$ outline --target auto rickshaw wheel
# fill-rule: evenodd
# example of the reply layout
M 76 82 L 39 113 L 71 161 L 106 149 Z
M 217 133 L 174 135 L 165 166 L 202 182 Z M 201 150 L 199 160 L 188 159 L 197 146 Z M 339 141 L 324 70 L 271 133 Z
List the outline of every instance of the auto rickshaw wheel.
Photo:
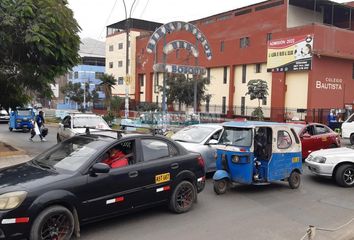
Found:
M 214 190 L 217 195 L 220 195 L 226 193 L 228 186 L 228 180 L 224 178 L 224 179 L 219 180 L 215 180 L 214 183 Z
M 12 132 L 13 130 L 13 128 L 9 127 L 9 131 Z
M 292 189 L 296 189 L 300 186 L 301 180 L 300 172 L 299 174 L 297 171 L 293 171 L 290 175 L 288 180 L 290 188 Z

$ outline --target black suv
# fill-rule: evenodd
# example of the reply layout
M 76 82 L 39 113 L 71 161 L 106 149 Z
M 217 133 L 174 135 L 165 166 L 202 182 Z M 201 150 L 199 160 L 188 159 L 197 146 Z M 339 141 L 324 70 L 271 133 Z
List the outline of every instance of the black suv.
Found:
M 25 163 L 0 170 L 0 239 L 18 239 L 27 238 L 31 240 L 54 239 L 68 239 L 73 235 L 79 235 L 79 225 L 126 213 L 135 210 L 161 204 L 167 204 L 171 210 L 177 213 L 182 213 L 190 210 L 197 197 L 197 193 L 203 190 L 205 183 L 204 161 L 199 154 L 190 153 L 177 143 L 170 139 L 160 136 L 133 134 L 113 138 L 102 134 L 88 134 L 73 137 L 56 145 L 30 161 Z

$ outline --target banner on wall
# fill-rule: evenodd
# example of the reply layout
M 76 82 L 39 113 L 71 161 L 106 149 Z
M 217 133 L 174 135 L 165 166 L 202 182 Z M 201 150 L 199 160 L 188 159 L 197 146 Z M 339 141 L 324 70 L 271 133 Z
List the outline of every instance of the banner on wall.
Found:
M 281 39 L 273 40 L 268 41 L 267 62 L 267 72 L 279 72 L 294 71 L 311 70 L 312 66 L 312 59 L 313 39 L 314 39 L 313 35 L 305 35 L 301 36 L 298 36 Z

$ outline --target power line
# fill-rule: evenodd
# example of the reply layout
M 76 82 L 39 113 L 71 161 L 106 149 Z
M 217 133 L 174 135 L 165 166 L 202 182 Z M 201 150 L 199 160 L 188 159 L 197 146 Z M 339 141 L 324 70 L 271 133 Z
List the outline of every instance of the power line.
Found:
M 142 18 L 143 14 L 144 14 L 146 9 L 148 5 L 150 0 L 147 0 L 147 1 L 142 12 L 141 13 L 139 18 Z

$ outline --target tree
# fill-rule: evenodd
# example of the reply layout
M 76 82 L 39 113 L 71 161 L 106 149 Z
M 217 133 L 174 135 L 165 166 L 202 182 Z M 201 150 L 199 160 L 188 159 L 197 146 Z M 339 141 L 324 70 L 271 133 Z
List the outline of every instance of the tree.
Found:
M 13 107 L 26 104 L 30 99 L 31 93 L 38 94 L 51 98 L 50 84 L 54 83 L 56 77 L 65 73 L 79 62 L 79 57 L 78 53 L 80 41 L 78 34 L 80 28 L 73 17 L 73 13 L 67 6 L 66 0 L 57 1 L 45 0 L 0 0 L 0 43 L 0 102 L 6 107 Z
M 111 108 L 115 116 L 119 116 L 119 114 L 122 104 L 124 101 L 121 97 L 115 96 L 113 98 L 112 96 L 111 103 Z
M 206 94 L 206 85 L 209 79 L 200 77 L 194 78 L 189 78 L 188 76 L 180 74 L 168 74 L 166 81 L 166 92 L 167 104 L 171 104 L 178 101 L 180 111 L 182 103 L 188 106 L 193 105 L 194 101 L 194 84 L 197 80 L 197 105 L 200 105 L 201 101 L 204 101 L 206 97 L 205 92 Z M 163 89 L 160 85 L 160 90 L 162 93 Z
M 258 120 L 262 120 L 263 118 L 263 113 L 262 109 L 260 105 L 260 101 L 264 99 L 268 96 L 268 86 L 266 81 L 259 79 L 253 79 L 255 80 L 251 80 L 247 83 L 248 91 L 245 95 L 249 94 L 250 96 L 250 100 L 258 99 L 258 107 L 253 111 L 252 115 L 258 118 Z
M 84 94 L 85 96 L 85 101 L 87 102 L 94 101 L 98 99 L 98 94 L 96 90 L 90 91 L 88 82 L 87 84 L 86 82 L 83 90 L 81 83 L 75 83 L 69 82 L 68 84 L 64 86 L 60 89 L 63 94 L 71 100 L 79 104 L 81 109 L 86 110 L 85 107 L 87 106 L 83 106 L 84 98 Z
M 103 91 L 105 95 L 105 104 L 108 112 L 109 110 L 110 112 L 112 93 L 112 89 L 116 83 L 116 80 L 112 74 L 108 75 L 109 74 L 103 74 L 100 79 L 102 82 L 98 85 L 101 86 Z

